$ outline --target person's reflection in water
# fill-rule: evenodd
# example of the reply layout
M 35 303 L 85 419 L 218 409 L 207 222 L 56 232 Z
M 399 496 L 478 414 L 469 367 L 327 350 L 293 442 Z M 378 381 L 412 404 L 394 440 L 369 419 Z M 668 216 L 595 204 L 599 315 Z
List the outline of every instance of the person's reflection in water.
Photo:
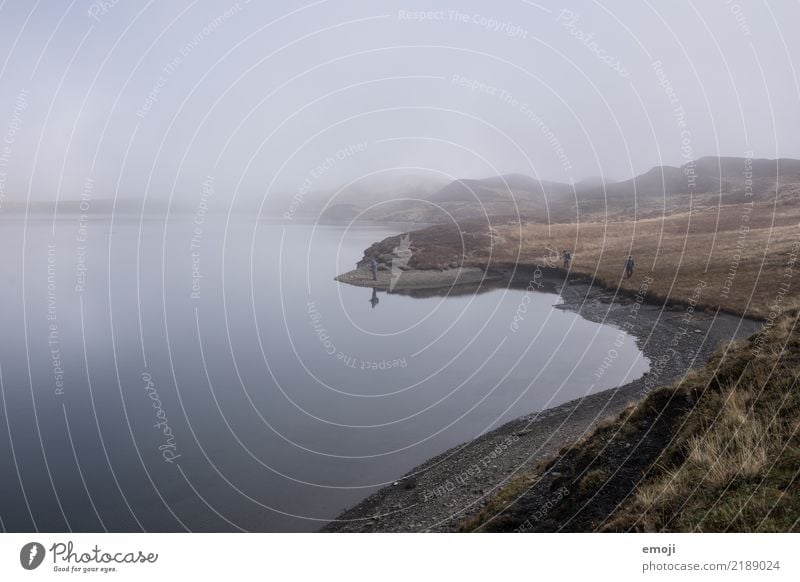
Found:
M 376 307 L 379 302 L 379 299 L 377 295 L 377 288 L 372 287 L 372 295 L 370 300 L 368 301 L 370 302 L 373 309 Z

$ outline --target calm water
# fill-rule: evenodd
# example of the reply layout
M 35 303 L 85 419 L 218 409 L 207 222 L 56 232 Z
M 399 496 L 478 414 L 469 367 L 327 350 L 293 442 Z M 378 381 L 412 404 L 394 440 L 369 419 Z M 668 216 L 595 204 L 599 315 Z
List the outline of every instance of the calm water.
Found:
M 320 226 L 207 216 L 196 230 L 191 217 L 172 219 L 96 219 L 82 223 L 77 216 L 63 216 L 54 222 L 46 216 L 27 220 L 6 218 L 0 222 L 2 246 L 1 297 L 0 517 L 4 530 L 249 530 L 276 531 L 312 530 L 426 459 L 516 417 L 634 379 L 648 368 L 631 337 L 619 347 L 616 362 L 599 380 L 594 376 L 619 331 L 552 307 L 560 300 L 551 293 L 529 293 L 518 332 L 509 328 L 525 296 L 524 291 L 499 289 L 477 294 L 425 298 L 379 293 L 335 283 L 333 276 L 351 268 L 369 244 L 395 232 L 382 229 Z

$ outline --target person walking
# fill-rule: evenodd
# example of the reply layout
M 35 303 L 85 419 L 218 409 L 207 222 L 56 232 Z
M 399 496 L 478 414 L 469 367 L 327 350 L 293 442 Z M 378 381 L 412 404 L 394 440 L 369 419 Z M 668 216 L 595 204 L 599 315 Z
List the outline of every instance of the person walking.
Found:
M 571 254 L 568 250 L 564 250 L 563 253 L 563 268 L 565 269 L 569 269 L 571 261 Z
M 370 263 L 370 269 L 372 273 L 373 279 L 375 281 L 379 280 L 378 279 L 377 275 L 378 271 L 378 264 L 377 260 L 373 258 L 371 262 Z
M 628 255 L 628 257 L 625 264 L 625 270 L 626 278 L 630 278 L 632 276 L 634 268 L 634 261 L 632 257 L 632 255 Z

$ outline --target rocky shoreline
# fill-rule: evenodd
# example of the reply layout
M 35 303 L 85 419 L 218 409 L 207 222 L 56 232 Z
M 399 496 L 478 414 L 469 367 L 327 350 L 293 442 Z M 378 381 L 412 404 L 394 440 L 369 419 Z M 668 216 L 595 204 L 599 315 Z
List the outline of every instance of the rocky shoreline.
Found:
M 446 290 L 453 287 L 468 285 L 477 285 L 487 282 L 501 280 L 500 274 L 488 273 L 481 268 L 471 267 L 450 268 L 439 270 L 404 270 L 393 277 L 391 271 L 385 268 L 379 269 L 377 273 L 377 280 L 373 278 L 372 272 L 367 267 L 361 267 L 335 277 L 337 281 L 357 286 L 375 288 L 381 291 L 394 291 L 398 292 L 422 290 Z
M 598 424 L 619 414 L 624 408 L 640 400 L 654 389 L 680 379 L 691 367 L 703 365 L 714 350 L 725 342 L 747 337 L 759 329 L 761 322 L 728 314 L 697 311 L 691 306 L 660 305 L 647 302 L 647 278 L 642 279 L 639 294 L 622 296 L 585 282 L 564 282 L 555 271 L 544 274 L 539 269 L 529 273 L 517 271 L 508 286 L 532 289 L 530 282 L 536 281 L 536 288 L 560 291 L 563 302 L 557 308 L 572 311 L 589 320 L 619 327 L 637 339 L 637 344 L 651 363 L 650 371 L 633 382 L 519 418 L 473 440 L 442 453 L 410 471 L 391 485 L 381 489 L 322 528 L 326 532 L 455 532 L 464 520 L 477 514 L 508 481 L 554 455 L 563 447 L 589 435 Z M 453 285 L 453 273 L 432 270 L 408 279 L 418 285 Z M 501 274 L 493 273 L 490 280 L 502 279 Z M 389 275 L 381 272 L 385 279 L 378 282 L 385 285 Z M 478 276 L 470 268 L 469 278 Z M 414 274 L 407 270 L 401 279 Z

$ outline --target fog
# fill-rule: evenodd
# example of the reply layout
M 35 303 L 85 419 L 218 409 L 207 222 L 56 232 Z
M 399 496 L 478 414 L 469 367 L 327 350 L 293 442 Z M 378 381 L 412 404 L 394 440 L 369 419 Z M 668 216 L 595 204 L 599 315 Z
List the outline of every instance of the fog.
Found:
M 9 0 L 0 4 L 0 200 L 6 208 L 34 201 L 78 199 L 90 180 L 92 196 L 138 198 L 193 206 L 202 195 L 204 182 L 213 177 L 217 206 L 257 206 L 266 197 L 329 188 L 389 170 L 444 179 L 520 172 L 543 179 L 569 182 L 596 175 L 621 180 L 660 164 L 677 165 L 705 155 L 800 157 L 800 83 L 792 60 L 800 51 L 795 25 L 800 19 L 800 4 L 718 0 L 713 2 L 610 2 L 568 1 L 550 7 L 522 0 L 490 4 L 475 1 L 351 2 L 225 2 L 40 1 Z

